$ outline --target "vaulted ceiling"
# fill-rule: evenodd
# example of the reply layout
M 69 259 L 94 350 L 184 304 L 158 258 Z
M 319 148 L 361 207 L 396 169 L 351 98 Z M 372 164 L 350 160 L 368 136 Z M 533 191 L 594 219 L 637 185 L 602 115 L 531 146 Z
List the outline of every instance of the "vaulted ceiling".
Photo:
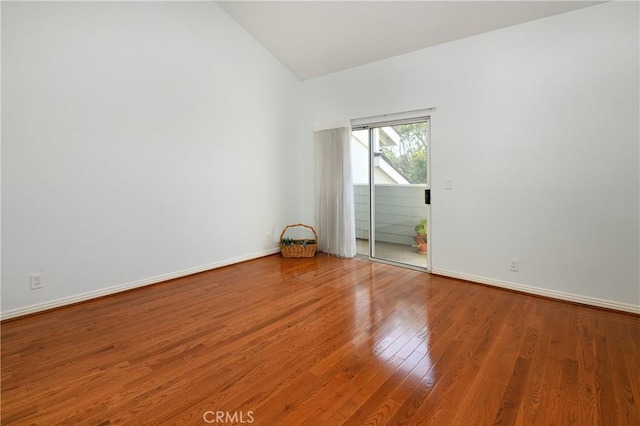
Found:
M 300 79 L 304 80 L 455 40 L 602 3 L 591 1 L 217 1 L 220 6 Z

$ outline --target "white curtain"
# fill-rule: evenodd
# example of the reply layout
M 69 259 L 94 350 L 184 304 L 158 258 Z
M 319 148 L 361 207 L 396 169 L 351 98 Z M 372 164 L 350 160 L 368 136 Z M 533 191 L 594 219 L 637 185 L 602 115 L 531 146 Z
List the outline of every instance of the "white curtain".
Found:
M 315 146 L 315 191 L 316 195 L 315 214 L 316 225 L 319 237 L 318 250 L 323 252 L 345 257 L 354 257 L 356 250 L 354 201 L 353 196 L 353 181 L 351 169 L 351 125 L 346 123 L 336 128 L 316 130 L 314 134 Z

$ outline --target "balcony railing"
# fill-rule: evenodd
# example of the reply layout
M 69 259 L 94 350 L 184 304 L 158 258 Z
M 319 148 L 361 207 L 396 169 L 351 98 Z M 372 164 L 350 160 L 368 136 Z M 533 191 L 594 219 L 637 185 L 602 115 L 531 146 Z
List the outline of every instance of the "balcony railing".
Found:
M 426 185 L 412 185 L 380 184 L 375 186 L 375 210 L 374 225 L 376 241 L 380 241 L 406 245 L 413 245 L 414 229 L 419 220 L 427 217 L 427 211 L 425 207 L 424 196 Z M 354 185 L 355 214 L 356 222 L 356 238 L 369 240 L 369 222 L 370 218 L 369 201 L 369 185 Z

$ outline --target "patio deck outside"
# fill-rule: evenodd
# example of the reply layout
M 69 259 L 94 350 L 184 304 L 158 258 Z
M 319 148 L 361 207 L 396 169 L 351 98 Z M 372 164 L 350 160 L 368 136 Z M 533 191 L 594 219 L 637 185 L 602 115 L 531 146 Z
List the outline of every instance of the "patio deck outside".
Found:
M 384 242 L 379 241 L 376 245 L 376 257 L 383 259 L 408 265 L 426 268 L 428 267 L 427 260 L 427 254 L 418 253 L 413 247 L 403 244 Z M 369 240 L 357 239 L 357 253 L 363 255 L 366 253 L 368 255 Z

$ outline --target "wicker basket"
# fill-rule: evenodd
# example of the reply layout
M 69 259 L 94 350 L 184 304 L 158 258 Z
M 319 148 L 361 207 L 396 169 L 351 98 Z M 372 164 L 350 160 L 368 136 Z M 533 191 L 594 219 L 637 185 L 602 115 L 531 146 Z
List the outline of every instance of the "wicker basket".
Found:
M 292 257 L 296 258 L 305 257 L 314 257 L 317 249 L 317 241 L 318 237 L 314 228 L 310 226 L 302 224 L 296 224 L 292 225 L 289 225 L 284 228 L 280 236 L 281 255 L 284 257 Z M 288 229 L 293 227 L 305 227 L 309 229 L 313 232 L 315 239 L 287 239 L 290 244 L 283 245 L 283 236 Z

